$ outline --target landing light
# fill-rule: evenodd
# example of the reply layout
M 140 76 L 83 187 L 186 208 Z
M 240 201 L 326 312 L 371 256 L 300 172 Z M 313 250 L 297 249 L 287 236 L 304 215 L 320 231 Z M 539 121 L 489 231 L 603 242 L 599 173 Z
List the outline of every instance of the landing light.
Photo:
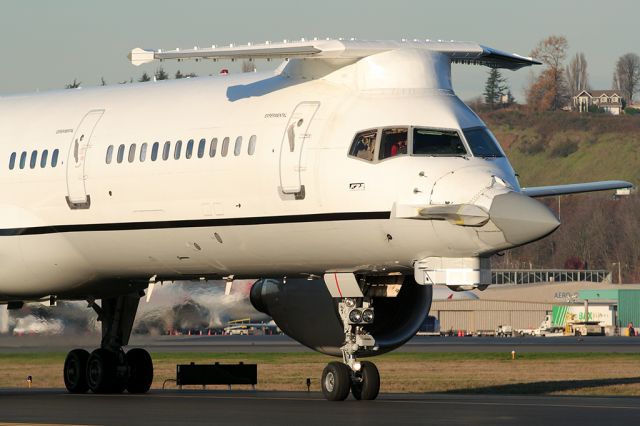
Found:
M 354 323 L 358 323 L 362 322 L 363 317 L 362 313 L 363 312 L 358 309 L 353 309 L 349 314 L 349 318 L 350 322 Z
M 365 309 L 362 313 L 362 321 L 366 323 L 370 323 L 373 322 L 374 318 L 374 313 L 372 309 Z

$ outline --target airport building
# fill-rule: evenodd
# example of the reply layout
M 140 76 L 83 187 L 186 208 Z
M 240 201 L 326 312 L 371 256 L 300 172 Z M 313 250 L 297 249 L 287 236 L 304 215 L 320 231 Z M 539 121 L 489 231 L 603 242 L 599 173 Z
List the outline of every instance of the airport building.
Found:
M 476 290 L 467 292 L 444 294 L 435 293 L 429 315 L 434 317 L 438 320 L 441 333 L 456 333 L 461 330 L 468 334 L 492 333 L 500 326 L 510 326 L 515 330 L 530 330 L 538 328 L 548 314 L 557 316 L 558 312 L 584 312 L 585 299 L 591 307 L 591 316 L 600 311 L 610 311 L 606 332 L 612 335 L 616 330 L 616 326 L 624 329 L 630 321 L 635 325 L 640 325 L 640 285 L 616 285 L 604 282 L 554 282 L 546 283 L 507 285 L 494 285 L 483 291 Z
M 438 319 L 440 323 L 440 332 L 445 333 L 451 332 L 455 333 L 460 330 L 470 333 L 494 332 L 499 326 L 509 325 L 515 329 L 533 329 L 539 326 L 544 319 L 548 312 L 552 310 L 553 305 L 546 303 L 487 300 L 477 299 L 479 300 L 453 300 L 433 301 L 430 314 Z
M 630 322 L 636 326 L 640 325 L 640 289 L 629 289 L 624 286 L 617 286 L 620 288 L 595 289 L 583 290 L 578 293 L 581 300 L 588 300 L 590 304 L 596 303 L 599 304 L 606 304 L 612 306 L 615 314 L 614 322 L 619 327 L 626 327 Z

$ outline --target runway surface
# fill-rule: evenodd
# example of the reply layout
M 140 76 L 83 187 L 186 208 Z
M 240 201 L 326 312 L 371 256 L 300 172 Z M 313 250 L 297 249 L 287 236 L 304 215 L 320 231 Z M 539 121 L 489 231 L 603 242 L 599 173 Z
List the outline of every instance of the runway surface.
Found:
M 374 425 L 385 424 L 409 425 L 418 424 L 441 425 L 489 425 L 516 424 L 520 426 L 561 423 L 565 425 L 606 424 L 635 424 L 640 418 L 640 398 L 630 398 L 454 395 L 432 394 L 385 394 L 375 401 L 357 401 L 350 399 L 344 402 L 327 402 L 320 393 L 197 391 L 158 391 L 145 395 L 71 395 L 59 390 L 18 391 L 12 390 L 0 390 L 0 423 L 43 424 L 107 425 L 116 424 L 154 425 L 170 424 L 281 425 L 303 424 L 307 425 L 352 424 Z
M 614 353 L 640 353 L 640 337 L 515 337 L 511 338 L 417 336 L 396 351 L 401 352 L 498 352 L 516 350 L 520 352 L 591 352 Z M 132 336 L 129 346 L 143 347 L 153 352 L 310 352 L 312 351 L 284 335 L 271 336 Z M 95 335 L 79 336 L 0 336 L 0 353 L 65 352 L 76 347 L 93 348 L 99 346 L 99 336 Z

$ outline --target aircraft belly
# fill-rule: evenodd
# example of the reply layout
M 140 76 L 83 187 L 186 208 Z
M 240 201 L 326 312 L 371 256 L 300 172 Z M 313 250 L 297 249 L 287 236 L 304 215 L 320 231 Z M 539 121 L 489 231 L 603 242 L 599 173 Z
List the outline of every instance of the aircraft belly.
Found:
M 36 297 L 47 296 L 78 287 L 95 279 L 95 273 L 80 253 L 74 249 L 61 234 L 50 234 L 48 235 L 29 235 L 5 237 L 1 238 L 3 248 L 1 250 L 6 253 L 6 248 L 11 246 L 11 254 L 6 260 L 6 265 L 2 265 L 2 272 L 0 276 L 0 297 Z
M 23 236 L 23 247 L 29 258 L 30 270 L 12 286 L 2 283 L 3 293 L 23 295 L 64 292 L 95 281 L 147 280 L 154 275 L 176 279 L 182 276 L 198 276 L 219 277 L 229 275 L 252 277 L 306 273 L 317 273 L 336 268 L 408 268 L 416 248 L 423 245 L 430 238 L 408 240 L 413 233 L 407 227 L 400 229 L 388 220 L 353 220 L 331 222 L 205 227 L 174 229 L 161 229 L 73 232 Z M 388 240 L 389 233 L 397 235 L 397 240 Z

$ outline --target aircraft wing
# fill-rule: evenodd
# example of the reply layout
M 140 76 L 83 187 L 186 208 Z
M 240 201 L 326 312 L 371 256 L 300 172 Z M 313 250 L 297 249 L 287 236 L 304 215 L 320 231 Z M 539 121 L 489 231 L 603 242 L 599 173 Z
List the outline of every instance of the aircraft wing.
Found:
M 583 183 L 535 187 L 526 188 L 522 188 L 522 194 L 535 198 L 540 197 L 565 195 L 579 193 L 619 189 L 631 188 L 634 186 L 630 183 L 625 181 L 610 180 L 612 181 L 603 181 Z
M 293 42 L 283 42 L 254 45 L 250 44 L 238 46 L 231 45 L 222 47 L 195 48 L 182 50 L 178 49 L 165 51 L 159 50 L 135 48 L 128 55 L 129 60 L 136 66 L 157 60 L 184 60 L 188 59 L 201 60 L 272 59 L 313 58 L 333 60 L 348 60 L 355 61 L 374 54 L 399 49 L 420 49 L 441 53 L 448 56 L 453 63 L 478 65 L 515 70 L 527 66 L 541 64 L 531 58 L 504 52 L 484 46 L 474 42 L 438 41 L 427 40 L 379 41 L 337 40 L 303 40 Z

